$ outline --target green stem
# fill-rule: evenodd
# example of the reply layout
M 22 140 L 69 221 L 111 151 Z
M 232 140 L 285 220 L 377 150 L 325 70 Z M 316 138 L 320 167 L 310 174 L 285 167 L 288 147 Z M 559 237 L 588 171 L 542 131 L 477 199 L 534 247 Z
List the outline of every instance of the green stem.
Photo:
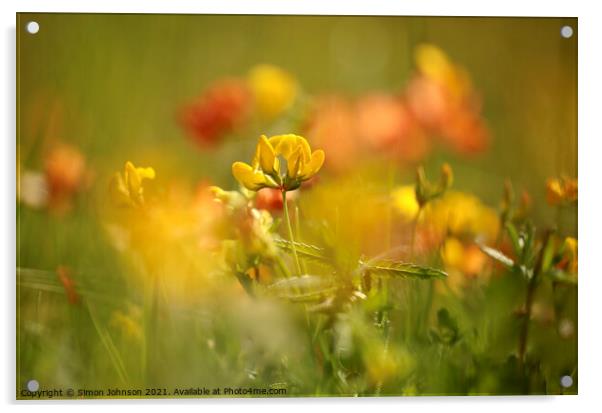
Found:
M 144 308 L 144 317 L 143 321 L 144 331 L 144 340 L 142 349 L 143 371 L 145 382 L 150 385 L 155 382 L 156 378 L 155 369 L 155 361 L 157 348 L 156 345 L 158 298 L 158 275 L 154 272 L 149 272 L 150 280 L 145 287 Z
M 536 284 L 535 283 L 535 275 L 528 283 L 525 301 L 525 311 L 524 318 L 519 337 L 518 356 L 520 366 L 523 367 L 525 360 L 526 350 L 528 338 L 529 327 L 532 310 L 533 296 L 534 296 Z
M 423 208 L 420 206 L 414 219 L 412 227 L 411 239 L 410 252 L 411 257 L 414 258 L 416 237 L 418 228 L 418 222 Z
M 276 265 L 278 269 L 282 274 L 285 278 L 289 278 L 293 275 L 291 275 L 289 270 L 286 266 L 281 256 L 280 255 L 276 255 L 275 260 Z
M 533 303 L 537 287 L 543 259 L 545 247 L 548 244 L 551 232 L 547 232 L 543 239 L 543 247 L 539 253 L 534 268 L 534 272 L 532 278 L 528 281 L 525 302 L 525 313 L 519 336 L 518 353 L 518 360 L 521 371 L 523 371 L 525 362 L 527 345 L 528 345 L 528 336 Z
M 390 334 L 390 330 L 389 309 L 383 310 L 380 322 L 384 335 L 384 346 L 383 351 L 385 360 L 389 350 Z M 382 287 L 384 291 L 385 297 L 385 304 L 388 309 L 390 298 L 389 289 L 389 280 L 383 278 L 383 283 Z M 383 380 L 379 380 L 376 385 L 375 392 L 375 396 L 380 396 L 382 390 L 383 384 Z
M 294 217 L 295 225 L 295 230 L 297 237 L 300 241 L 300 243 L 302 239 L 300 225 L 300 216 L 299 209 L 298 205 L 295 204 L 295 219 Z M 305 260 L 301 260 L 301 265 L 303 273 L 304 274 L 308 274 L 307 265 Z
M 288 231 L 294 258 L 295 260 L 297 271 L 297 275 L 301 275 L 302 272 L 300 263 L 296 249 L 295 244 L 293 232 L 290 218 L 286 198 L 286 192 L 284 189 L 282 192 L 283 208 L 286 222 L 287 222 Z

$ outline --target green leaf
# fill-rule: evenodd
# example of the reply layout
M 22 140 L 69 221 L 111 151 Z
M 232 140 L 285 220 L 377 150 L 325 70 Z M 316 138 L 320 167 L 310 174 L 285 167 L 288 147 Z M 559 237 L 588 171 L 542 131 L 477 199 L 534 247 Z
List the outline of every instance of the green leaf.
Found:
M 301 258 L 327 264 L 332 264 L 330 259 L 326 255 L 324 249 L 310 244 L 303 243 L 297 242 L 293 242 L 297 253 Z M 275 238 L 274 241 L 277 246 L 287 252 L 292 254 L 292 242 L 281 238 Z
M 531 222 L 527 222 L 524 235 L 524 245 L 522 249 L 521 264 L 531 267 L 536 255 L 535 248 L 535 227 Z
M 509 221 L 506 225 L 506 230 L 507 232 L 513 247 L 514 252 L 518 257 L 520 254 L 522 249 L 520 245 L 519 236 L 518 232 L 515 226 L 510 222 Z
M 443 279 L 447 277 L 447 273 L 441 270 L 420 265 L 394 261 L 388 260 L 381 260 L 377 261 L 372 261 L 365 263 L 360 260 L 360 271 L 365 274 L 367 273 L 372 275 L 389 276 L 405 278 L 432 279 Z
M 17 284 L 20 288 L 24 288 L 59 294 L 66 294 L 65 288 L 58 277 L 56 271 L 34 269 L 21 267 L 17 267 Z M 118 303 L 122 298 L 119 293 L 125 291 L 121 288 L 115 288 L 109 292 L 103 290 L 100 285 L 93 284 L 88 281 L 78 280 L 75 286 L 77 294 L 88 299 L 107 302 Z
M 320 300 L 334 293 L 338 288 L 333 279 L 320 276 L 310 275 L 305 275 L 298 277 L 293 277 L 281 280 L 270 285 L 268 290 L 278 296 L 296 302 L 304 302 Z
M 515 264 L 513 260 L 500 251 L 496 249 L 486 246 L 482 244 L 478 244 L 479 248 L 487 255 L 491 258 L 501 263 L 510 269 L 514 268 Z
M 542 253 L 543 254 L 541 266 L 541 272 L 545 272 L 549 270 L 553 264 L 554 259 L 555 255 L 555 243 L 553 237 L 549 237 Z

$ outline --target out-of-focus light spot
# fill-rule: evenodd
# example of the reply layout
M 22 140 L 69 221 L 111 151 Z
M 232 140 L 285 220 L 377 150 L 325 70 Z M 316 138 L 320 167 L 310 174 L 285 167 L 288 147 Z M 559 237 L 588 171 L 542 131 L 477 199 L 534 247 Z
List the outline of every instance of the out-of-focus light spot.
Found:
M 36 34 L 39 30 L 40 27 L 38 23 L 34 21 L 32 21 L 27 23 L 26 28 L 27 32 L 31 34 Z
M 567 38 L 567 39 L 572 37 L 573 33 L 573 29 L 572 27 L 567 25 L 562 27 L 560 32 L 562 37 Z

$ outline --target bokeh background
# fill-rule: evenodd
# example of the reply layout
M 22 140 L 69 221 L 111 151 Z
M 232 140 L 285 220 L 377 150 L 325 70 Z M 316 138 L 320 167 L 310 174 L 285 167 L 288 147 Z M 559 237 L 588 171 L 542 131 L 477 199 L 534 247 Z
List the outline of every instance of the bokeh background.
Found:
M 98 166 L 113 172 L 119 166 L 124 153 L 130 154 L 134 147 L 140 158 L 175 165 L 194 164 L 196 168 L 186 168 L 193 176 L 217 175 L 223 183 L 229 178 L 228 170 L 217 171 L 207 157 L 192 150 L 175 119 L 178 105 L 191 99 L 218 77 L 243 75 L 257 63 L 273 63 L 293 73 L 308 93 L 329 91 L 356 94 L 370 91 L 395 90 L 404 86 L 413 70 L 413 55 L 416 45 L 427 42 L 437 45 L 468 71 L 483 100 L 483 112 L 494 137 L 491 149 L 468 165 L 455 169 L 459 178 L 489 201 L 497 201 L 500 183 L 507 177 L 524 185 L 539 202 L 543 200 L 542 180 L 559 173 L 576 176 L 577 142 L 577 32 L 575 19 L 547 18 L 369 17 L 321 16 L 249 16 L 135 15 L 21 14 L 19 28 L 30 20 L 39 21 L 41 29 L 37 35 L 26 35 L 20 30 L 19 65 L 19 107 L 22 119 L 43 95 L 60 96 L 62 109 L 53 108 L 52 102 L 47 102 L 46 110 L 64 110 L 60 127 L 64 140 L 77 142 Z M 35 131 L 28 130 L 26 122 L 20 122 L 20 142 L 23 151 L 35 141 Z M 572 25 L 575 34 L 569 40 L 560 36 L 560 28 L 567 24 Z M 153 159 L 152 151 L 159 146 L 161 154 Z

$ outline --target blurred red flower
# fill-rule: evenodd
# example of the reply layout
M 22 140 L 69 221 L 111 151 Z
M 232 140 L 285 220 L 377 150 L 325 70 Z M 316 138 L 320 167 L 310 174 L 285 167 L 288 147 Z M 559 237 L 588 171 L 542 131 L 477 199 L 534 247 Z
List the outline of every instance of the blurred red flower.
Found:
M 212 147 L 221 141 L 225 135 L 232 132 L 245 121 L 248 116 L 251 103 L 251 94 L 245 82 L 238 79 L 224 79 L 212 85 L 194 102 L 184 106 L 179 115 L 180 122 L 197 144 L 204 148 Z
M 258 209 L 262 209 L 270 211 L 281 211 L 283 208 L 283 204 L 282 193 L 279 189 L 269 188 L 264 188 L 256 192 L 255 201 L 255 205 Z M 287 194 L 287 205 L 290 205 L 290 202 L 297 198 L 298 194 L 297 190 L 293 191 L 289 191 Z

